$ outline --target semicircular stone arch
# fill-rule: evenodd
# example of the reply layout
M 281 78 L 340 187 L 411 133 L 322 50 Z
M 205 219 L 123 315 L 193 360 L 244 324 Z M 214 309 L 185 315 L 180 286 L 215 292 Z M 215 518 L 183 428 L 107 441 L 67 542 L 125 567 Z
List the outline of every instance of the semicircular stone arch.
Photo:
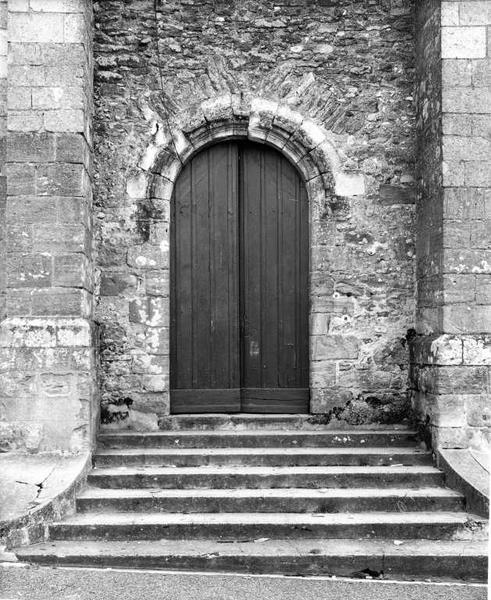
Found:
M 138 173 L 128 182 L 127 193 L 133 200 L 147 203 L 156 217 L 150 225 L 150 236 L 157 244 L 159 256 L 153 250 L 147 251 L 144 244 L 132 249 L 133 261 L 144 271 L 148 270 L 163 283 L 158 294 L 153 291 L 146 296 L 141 296 L 130 303 L 130 314 L 136 315 L 134 321 L 143 326 L 147 352 L 142 367 L 150 381 L 158 381 L 156 388 L 161 398 L 160 414 L 169 412 L 169 353 L 168 332 L 170 308 L 169 291 L 170 206 L 174 185 L 184 165 L 201 150 L 212 144 L 233 139 L 243 139 L 269 145 L 284 154 L 300 173 L 306 188 L 309 205 L 310 241 L 310 295 L 309 336 L 310 358 L 310 411 L 314 413 L 325 412 L 324 394 L 332 384 L 326 367 L 324 341 L 330 317 L 322 289 L 323 283 L 328 277 L 328 261 L 326 257 L 326 219 L 330 218 L 330 203 L 333 196 L 358 196 L 364 193 L 363 175 L 342 172 L 340 159 L 328 133 L 311 119 L 305 118 L 287 105 L 259 98 L 247 102 L 241 96 L 227 95 L 207 100 L 183 113 L 170 134 L 162 124 L 155 121 L 153 138 L 141 158 Z

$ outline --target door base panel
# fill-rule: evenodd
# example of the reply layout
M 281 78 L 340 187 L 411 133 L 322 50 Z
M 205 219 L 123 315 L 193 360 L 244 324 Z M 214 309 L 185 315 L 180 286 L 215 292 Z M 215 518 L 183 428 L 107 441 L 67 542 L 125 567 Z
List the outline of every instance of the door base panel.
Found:
M 241 405 L 241 412 L 258 413 L 304 413 L 309 412 L 309 388 L 246 388 L 242 390 Z
M 239 387 L 232 389 L 178 389 L 170 391 L 170 405 L 172 414 L 194 413 L 232 413 L 241 411 L 241 391 Z
M 233 389 L 178 389 L 170 391 L 171 414 L 198 413 L 261 413 L 292 414 L 309 412 L 309 388 L 235 388 Z

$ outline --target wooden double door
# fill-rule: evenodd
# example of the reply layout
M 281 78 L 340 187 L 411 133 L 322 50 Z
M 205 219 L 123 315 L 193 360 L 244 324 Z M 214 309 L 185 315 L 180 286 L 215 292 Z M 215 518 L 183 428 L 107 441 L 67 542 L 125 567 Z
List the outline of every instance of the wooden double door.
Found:
M 176 183 L 172 205 L 171 226 L 171 291 L 170 360 L 171 413 L 232 412 L 281 413 L 309 412 L 308 294 L 309 248 L 308 206 L 305 187 L 293 165 L 280 153 L 264 145 L 232 141 L 211 146 L 197 154 L 183 169 Z

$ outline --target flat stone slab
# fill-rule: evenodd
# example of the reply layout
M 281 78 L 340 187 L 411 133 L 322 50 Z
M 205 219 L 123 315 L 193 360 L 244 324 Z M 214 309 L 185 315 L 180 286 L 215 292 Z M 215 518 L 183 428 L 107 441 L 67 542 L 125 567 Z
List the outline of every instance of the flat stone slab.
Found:
M 159 425 L 161 430 L 200 430 L 204 431 L 223 430 L 236 430 L 265 429 L 278 429 L 325 430 L 329 428 L 322 419 L 310 414 L 293 414 L 289 415 L 275 414 L 231 414 L 212 413 L 205 415 L 172 415 L 159 418 Z M 383 430 L 384 426 L 379 424 L 364 425 L 362 429 L 370 429 Z M 404 423 L 384 428 L 393 430 L 398 429 L 404 430 L 408 427 Z M 117 426 L 104 426 L 101 432 L 117 429 Z M 346 429 L 353 430 L 353 426 L 346 425 Z
M 74 456 L 46 453 L 33 455 L 12 453 L 0 454 L 0 528 L 5 527 L 11 522 L 21 518 L 31 513 L 39 507 L 51 501 L 61 493 L 75 480 L 87 459 L 86 455 Z
M 106 432 L 99 435 L 99 447 L 126 448 L 134 447 L 139 448 L 199 448 L 280 447 L 347 447 L 360 446 L 364 447 L 375 446 L 399 446 L 417 445 L 417 435 L 414 430 L 390 428 L 391 429 L 323 430 L 277 430 L 273 429 L 208 431 L 190 430 L 143 433 L 130 432 L 126 431 Z
M 413 580 L 422 580 L 430 577 L 436 580 L 450 579 L 454 581 L 464 577 L 468 580 L 482 581 L 486 577 L 487 543 L 480 541 L 382 540 L 271 540 L 264 537 L 249 542 L 219 543 L 215 541 L 193 540 L 120 541 L 116 542 L 106 541 L 51 541 L 18 550 L 18 557 L 22 561 L 61 566 L 72 565 L 109 568 L 113 567 L 141 569 L 188 570 L 216 573 L 217 580 L 222 577 L 218 572 L 319 575 L 371 577 Z M 228 599 L 237 597 L 229 592 Z M 133 571 L 137 578 L 139 572 Z M 442 600 L 448 596 L 442 595 Z
M 387 539 L 390 535 L 400 539 L 481 540 L 487 539 L 487 522 L 467 513 L 436 511 L 407 512 L 311 513 L 212 513 L 98 512 L 77 513 L 58 523 L 53 524 L 50 529 L 50 539 L 79 541 L 100 540 L 119 540 L 200 539 L 220 541 L 237 541 L 267 537 L 273 539 L 347 539 L 370 538 Z
M 487 454 L 473 450 L 465 449 L 444 449 L 439 451 L 439 462 L 440 466 L 445 472 L 448 485 L 458 490 L 465 495 L 469 509 L 481 515 L 489 516 L 489 480 L 490 460 Z
M 444 456 L 455 471 L 465 478 L 467 482 L 477 489 L 480 493 L 489 498 L 489 458 L 483 453 L 474 451 L 445 449 L 440 452 Z

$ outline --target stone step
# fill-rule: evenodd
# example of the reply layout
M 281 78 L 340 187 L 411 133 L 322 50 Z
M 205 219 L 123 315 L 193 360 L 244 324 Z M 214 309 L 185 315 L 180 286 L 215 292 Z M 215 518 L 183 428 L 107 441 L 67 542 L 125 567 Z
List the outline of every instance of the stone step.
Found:
M 255 542 L 222 543 L 202 540 L 181 541 L 167 540 L 143 541 L 85 541 L 75 542 L 53 541 L 21 548 L 16 551 L 19 560 L 48 565 L 72 565 L 90 567 L 155 569 L 212 572 L 227 572 L 263 574 L 357 576 L 365 570 L 383 574 L 384 579 L 421 579 L 435 578 L 454 581 L 461 578 L 467 581 L 485 582 L 487 577 L 487 543 L 483 541 L 398 540 L 391 537 L 386 540 L 337 539 L 333 540 L 259 540 Z
M 150 488 L 173 489 L 207 488 L 211 489 L 238 488 L 328 488 L 373 487 L 384 488 L 397 486 L 406 488 L 435 487 L 443 484 L 443 472 L 431 466 L 367 466 L 271 467 L 230 467 L 210 466 L 174 468 L 170 467 L 150 467 L 118 467 L 93 469 L 88 476 L 89 485 L 102 488 Z
M 461 539 L 470 535 L 477 537 L 479 533 L 485 537 L 485 521 L 479 517 L 460 512 L 408 512 L 400 513 L 380 512 L 312 514 L 286 513 L 196 513 L 192 514 L 172 513 L 105 513 L 82 513 L 76 514 L 59 523 L 49 525 L 50 540 L 100 540 L 213 539 L 227 541 L 241 541 L 267 537 L 274 539 L 307 538 L 332 538 L 439 539 Z
M 405 447 L 418 444 L 416 432 L 403 429 L 378 430 L 298 431 L 294 430 L 218 431 L 164 431 L 148 433 L 120 432 L 104 433 L 99 436 L 100 445 L 107 448 L 232 448 L 259 447 L 277 448 L 294 447 L 356 447 L 385 446 Z
M 323 415 L 302 414 L 247 414 L 241 413 L 235 414 L 212 413 L 208 414 L 187 414 L 162 416 L 159 420 L 159 426 L 161 430 L 172 431 L 184 430 L 205 431 L 242 430 L 272 429 L 277 430 L 321 430 L 326 431 L 328 425 Z M 407 426 L 401 424 L 388 426 L 375 425 L 374 430 L 394 429 L 407 430 Z
M 403 465 L 432 465 L 432 453 L 413 447 L 406 448 L 386 447 L 355 447 L 353 448 L 231 448 L 195 449 L 183 448 L 177 449 L 171 448 L 139 449 L 135 448 L 123 449 L 99 449 L 94 458 L 95 467 L 104 467 L 142 465 L 151 465 L 185 467 L 208 465 L 285 466 L 329 466 L 337 465 L 366 466 Z
M 77 510 L 81 512 L 99 512 L 103 511 L 120 512 L 181 512 L 185 513 L 266 512 L 331 513 L 336 512 L 393 511 L 462 511 L 464 507 L 464 496 L 445 488 L 423 488 L 414 490 L 391 488 L 386 489 L 372 488 L 322 489 L 313 490 L 297 488 L 271 489 L 241 489 L 205 490 L 201 489 L 175 490 L 109 489 L 88 488 L 77 499 Z

